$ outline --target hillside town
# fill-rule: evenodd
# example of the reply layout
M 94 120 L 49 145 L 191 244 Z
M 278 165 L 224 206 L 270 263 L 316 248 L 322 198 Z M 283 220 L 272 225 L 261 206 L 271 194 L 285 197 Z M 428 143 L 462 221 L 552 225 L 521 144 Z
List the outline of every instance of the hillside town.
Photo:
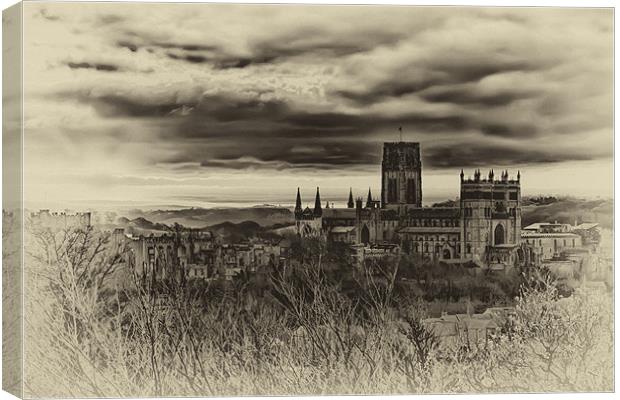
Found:
M 573 224 L 543 221 L 521 227 L 520 173 L 512 180 L 506 170 L 496 180 L 492 169 L 484 178 L 480 170 L 476 170 L 472 179 L 460 174 L 461 196 L 457 207 L 422 207 L 420 148 L 418 143 L 386 143 L 384 150 L 382 189 L 380 200 L 374 200 L 370 189 L 365 203 L 350 192 L 347 208 L 336 208 L 327 201 L 323 209 L 318 187 L 313 208 L 304 207 L 298 190 L 291 234 L 278 237 L 252 237 L 240 241 L 222 237 L 208 229 L 187 228 L 180 225 L 169 226 L 166 232 L 135 234 L 117 226 L 109 232 L 112 244 L 123 256 L 126 268 L 145 280 L 163 281 L 172 277 L 190 282 L 219 282 L 229 286 L 242 277 L 264 282 L 275 272 L 302 268 L 303 260 L 294 252 L 294 242 L 314 241 L 341 246 L 347 264 L 360 271 L 387 260 L 397 261 L 404 257 L 412 257 L 439 265 L 455 266 L 475 276 L 491 273 L 500 276 L 520 271 L 547 270 L 571 290 L 602 289 L 611 284 L 613 276 L 610 246 L 604 242 L 599 223 L 582 222 Z M 439 315 L 426 318 L 423 323 L 446 345 L 484 343 L 508 323 L 514 310 L 511 306 L 490 306 L 483 310 L 474 310 L 467 298 L 466 313 L 449 313 L 443 309 Z M 37 229 L 46 229 L 54 232 L 73 229 L 97 229 L 89 213 L 54 213 L 47 210 L 30 213 L 30 223 Z M 332 268 L 343 268 L 332 261 Z
M 477 169 L 469 179 L 460 173 L 460 201 L 457 207 L 422 207 L 420 146 L 416 142 L 385 143 L 382 167 L 382 188 L 379 200 L 374 199 L 370 189 L 365 204 L 361 197 L 354 200 L 352 191 L 346 208 L 323 206 L 318 187 L 313 207 L 302 208 L 302 200 L 298 189 L 294 214 L 294 235 L 271 238 L 250 238 L 241 242 L 223 240 L 208 229 L 193 229 L 179 226 L 166 232 L 134 235 L 123 228 L 114 228 L 111 232 L 114 245 L 126 249 L 128 262 L 138 274 L 164 279 L 171 274 L 172 267 L 189 280 L 232 279 L 241 273 L 251 274 L 274 268 L 282 268 L 294 262 L 291 258 L 291 238 L 312 238 L 327 242 L 335 242 L 346 246 L 352 263 L 359 266 L 372 260 L 410 254 L 440 263 L 459 265 L 476 270 L 507 271 L 516 268 L 547 268 L 564 280 L 578 275 L 581 279 L 604 281 L 611 277 L 611 257 L 601 251 L 601 233 L 599 224 L 584 222 L 571 224 L 541 221 L 521 228 L 520 172 L 513 180 L 505 170 L 497 180 L 492 169 L 486 177 Z M 55 213 L 48 210 L 41 210 L 30 215 L 31 224 L 56 231 L 68 228 L 86 228 L 91 226 L 91 213 Z

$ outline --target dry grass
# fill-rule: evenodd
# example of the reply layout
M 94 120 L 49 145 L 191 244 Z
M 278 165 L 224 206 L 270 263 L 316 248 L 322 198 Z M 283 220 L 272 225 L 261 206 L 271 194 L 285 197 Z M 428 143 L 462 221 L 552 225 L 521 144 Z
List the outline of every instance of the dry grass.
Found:
M 122 288 L 115 288 L 116 269 L 125 268 L 117 251 L 111 251 L 108 238 L 94 232 L 67 231 L 54 235 L 38 232 L 30 236 L 28 246 L 26 324 L 26 396 L 42 397 L 204 396 L 281 394 L 509 392 L 610 391 L 613 387 L 613 342 L 611 296 L 605 293 L 593 295 L 579 292 L 567 299 L 559 299 L 552 281 L 543 278 L 523 289 L 512 329 L 489 343 L 487 347 L 438 351 L 437 340 L 420 323 L 421 314 L 413 304 L 405 320 L 393 313 L 393 286 L 395 271 L 387 269 L 382 277 L 365 273 L 359 277 L 360 296 L 352 298 L 343 294 L 338 284 L 326 278 L 319 263 L 305 266 L 301 273 L 272 275 L 272 301 L 256 301 L 239 287 L 233 296 L 221 298 L 213 287 L 195 288 L 178 281 L 161 285 L 126 273 L 131 281 Z

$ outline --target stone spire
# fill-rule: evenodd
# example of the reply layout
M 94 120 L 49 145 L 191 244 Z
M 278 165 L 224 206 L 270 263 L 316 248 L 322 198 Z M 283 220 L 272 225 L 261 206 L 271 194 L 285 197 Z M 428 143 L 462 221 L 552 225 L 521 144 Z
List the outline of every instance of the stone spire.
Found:
M 350 188 L 350 192 L 348 201 L 347 206 L 349 208 L 354 208 L 355 206 L 355 204 L 353 198 L 352 192 L 352 188 Z
M 320 198 L 319 187 L 317 187 L 314 210 L 313 212 L 315 217 L 319 217 L 322 216 L 322 209 L 321 202 Z
M 331 208 L 329 206 L 329 201 L 326 201 L 326 203 L 325 208 L 327 209 Z
M 366 207 L 370 208 L 372 204 L 372 196 L 370 186 L 369 189 L 367 199 Z
M 302 204 L 299 186 L 297 190 L 296 204 L 295 209 L 294 211 L 296 215 L 300 214 L 303 210 L 302 208 Z

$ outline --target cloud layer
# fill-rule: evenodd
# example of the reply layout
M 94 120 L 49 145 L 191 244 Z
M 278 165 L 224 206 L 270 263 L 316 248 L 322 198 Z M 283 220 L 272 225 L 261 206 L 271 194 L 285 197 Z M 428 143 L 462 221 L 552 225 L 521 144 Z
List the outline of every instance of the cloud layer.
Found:
M 421 142 L 426 171 L 452 173 L 463 168 L 515 165 L 523 169 L 585 161 L 598 162 L 612 158 L 613 11 L 604 9 L 375 7 L 301 6 L 243 6 L 187 4 L 26 4 L 26 14 L 26 101 L 33 113 L 26 116 L 27 133 L 34 139 L 33 156 L 63 172 L 79 167 L 90 173 L 117 175 L 124 173 L 182 178 L 235 172 L 320 174 L 374 173 L 380 160 L 382 142 L 398 140 L 398 127 L 403 126 L 403 139 Z

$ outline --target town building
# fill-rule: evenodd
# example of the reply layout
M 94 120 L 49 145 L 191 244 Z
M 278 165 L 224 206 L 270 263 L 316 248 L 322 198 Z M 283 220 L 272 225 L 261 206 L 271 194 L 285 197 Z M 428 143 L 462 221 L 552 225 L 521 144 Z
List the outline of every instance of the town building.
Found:
M 479 267 L 501 269 L 514 266 L 525 261 L 526 256 L 521 245 L 521 208 L 520 173 L 513 179 L 506 170 L 496 177 L 492 169 L 485 177 L 479 169 L 475 171 L 473 177 L 466 178 L 462 170 L 460 176 L 460 201 L 456 207 L 422 207 L 422 166 L 419 143 L 408 142 L 384 143 L 381 170 L 381 187 L 380 200 L 375 200 L 369 188 L 366 203 L 359 196 L 355 201 L 351 189 L 347 208 L 322 208 L 319 187 L 316 192 L 314 208 L 303 208 L 299 188 L 297 192 L 295 215 L 297 233 L 303 237 L 316 237 L 357 245 L 373 245 L 396 242 L 406 252 L 445 262 L 460 263 L 473 263 Z
M 282 248 L 279 244 L 267 242 L 256 242 L 252 243 L 224 244 L 217 247 L 216 264 L 219 274 L 227 280 L 231 280 L 235 276 L 241 273 L 255 273 L 263 271 L 269 271 L 280 266 L 284 263 Z
M 265 241 L 255 241 L 247 243 L 225 244 L 218 243 L 213 233 L 207 230 L 186 229 L 179 232 L 157 235 L 153 234 L 146 236 L 141 235 L 136 237 L 125 234 L 124 229 L 116 228 L 112 235 L 112 244 L 119 253 L 125 254 L 128 262 L 139 277 L 153 277 L 158 281 L 183 274 L 187 280 L 205 280 L 215 278 L 229 280 L 241 273 L 254 273 L 268 270 L 272 267 L 279 267 L 285 263 L 287 254 L 287 247 L 285 243 L 276 243 Z
M 469 348 L 484 348 L 492 338 L 504 329 L 509 329 L 515 312 L 513 307 L 490 307 L 481 314 L 468 313 L 464 314 L 456 314 L 450 315 L 444 312 L 440 317 L 423 319 L 423 323 L 426 328 L 433 333 L 438 340 L 440 349 L 446 350 L 464 347 Z
M 582 244 L 581 236 L 571 232 L 540 232 L 529 230 L 521 232 L 521 240 L 530 247 L 533 254 L 541 260 L 548 260 L 558 256 L 562 251 L 570 249 L 581 248 Z
M 29 217 L 29 221 L 34 227 L 50 229 L 53 232 L 70 229 L 88 229 L 91 225 L 91 212 L 85 212 L 72 213 L 68 212 L 52 212 L 48 209 L 44 209 L 31 213 Z
M 119 248 L 124 247 L 124 252 L 130 265 L 132 265 L 137 275 L 141 277 L 148 276 L 160 280 L 184 274 L 186 278 L 206 278 L 212 276 L 216 270 L 216 256 L 217 244 L 214 236 L 210 231 L 189 229 L 181 232 L 155 235 L 133 237 L 125 234 L 123 228 L 119 228 L 114 231 L 112 240 Z

